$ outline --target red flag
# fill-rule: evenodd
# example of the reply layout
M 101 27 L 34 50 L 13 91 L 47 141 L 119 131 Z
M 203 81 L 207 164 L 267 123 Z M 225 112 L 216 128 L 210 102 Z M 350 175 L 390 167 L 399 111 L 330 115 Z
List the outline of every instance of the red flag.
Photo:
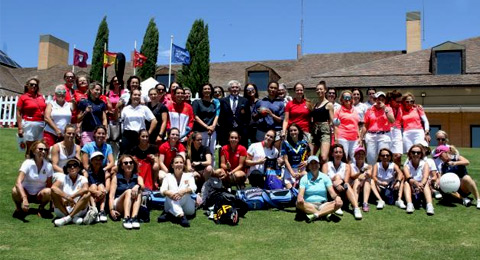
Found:
M 138 67 L 142 67 L 147 59 L 147 57 L 140 53 L 135 50 L 134 53 L 134 64 L 133 64 L 135 68 Z
M 74 48 L 74 56 L 73 65 L 76 66 L 84 68 L 87 67 L 88 52 L 84 52 Z

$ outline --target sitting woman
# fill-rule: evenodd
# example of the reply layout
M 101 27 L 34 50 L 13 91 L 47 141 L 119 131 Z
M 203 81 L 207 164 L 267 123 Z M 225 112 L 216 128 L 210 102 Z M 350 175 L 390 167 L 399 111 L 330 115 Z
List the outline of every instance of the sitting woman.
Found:
M 138 174 L 143 178 L 144 182 L 145 189 L 152 191 L 154 190 L 158 190 L 158 185 L 157 180 L 160 167 L 158 161 L 158 153 L 159 149 L 157 145 L 151 144 L 149 142 L 150 138 L 147 129 L 142 129 L 139 133 L 139 145 L 130 150 L 128 154 L 133 155 L 138 163 Z
M 236 131 L 231 131 L 229 134 L 229 144 L 225 145 L 221 148 L 220 155 L 220 168 L 215 171 L 214 175 L 223 181 L 223 184 L 228 187 L 232 185 L 236 185 L 240 188 L 244 188 L 245 185 L 246 175 L 244 171 L 244 167 L 247 154 L 247 151 L 245 147 L 239 144 L 240 140 L 240 137 Z
M 285 187 L 288 189 L 295 186 L 295 185 L 300 179 L 300 178 L 306 174 L 306 160 L 310 153 L 310 149 L 308 144 L 306 140 L 304 140 L 304 134 L 302 129 L 296 124 L 292 123 L 287 129 L 288 131 L 287 138 L 283 141 L 281 150 L 281 154 L 285 163 L 285 168 L 283 178 Z
M 54 173 L 53 179 L 53 183 L 58 175 L 63 175 L 63 169 L 68 159 L 75 158 L 80 158 L 80 154 L 81 148 L 79 145 L 75 144 L 76 126 L 72 124 L 65 125 L 64 140 L 52 146 L 50 151 L 51 161 L 53 167 Z
M 436 132 L 436 138 L 438 146 L 442 145 L 446 146 L 450 149 L 449 153 L 452 161 L 458 161 L 460 155 L 459 151 L 455 148 L 455 146 L 450 144 L 449 141 L 448 133 L 442 130 L 440 130 Z M 439 170 L 440 172 L 443 162 L 440 158 L 434 155 L 433 156 L 438 172 Z
M 22 164 L 20 168 L 16 183 L 12 190 L 12 198 L 16 206 L 13 217 L 23 219 L 28 212 L 30 207 L 30 203 L 39 203 L 38 214 L 41 216 L 46 216 L 47 212 L 44 208 L 47 203 L 50 202 L 51 192 L 50 188 L 52 183 L 53 167 L 46 159 L 48 151 L 46 144 L 42 141 L 36 141 L 32 143 L 28 155 L 30 159 L 26 159 Z
M 138 165 L 133 156 L 127 155 L 122 155 L 118 161 L 118 173 L 112 176 L 109 195 L 109 202 L 110 214 L 113 220 L 118 220 L 116 219 L 123 215 L 123 227 L 128 230 L 133 229 L 140 229 L 140 224 L 137 217 L 141 203 L 141 195 L 143 188 L 143 180 L 141 176 L 138 176 Z
M 192 173 L 186 172 L 186 166 L 184 157 L 177 155 L 173 160 L 173 174 L 168 174 L 163 181 L 160 191 L 162 195 L 166 197 L 165 206 L 165 212 L 158 218 L 158 222 L 164 222 L 170 219 L 174 220 L 184 227 L 190 227 L 190 224 L 186 216 L 193 216 L 195 213 L 195 200 L 191 198 L 190 194 L 195 193 L 197 187 Z
M 91 195 L 90 200 L 90 205 L 96 208 L 97 204 L 99 204 L 99 210 L 98 221 L 103 223 L 107 222 L 107 215 L 105 211 L 106 195 L 110 187 L 110 173 L 103 171 L 102 163 L 105 155 L 98 151 L 93 153 L 90 157 L 90 168 L 86 177 L 88 177 L 89 191 Z
M 321 217 L 332 213 L 341 208 L 343 204 L 341 197 L 337 195 L 332 186 L 332 183 L 329 177 L 319 171 L 320 167 L 318 156 L 310 156 L 307 161 L 307 174 L 302 177 L 300 181 L 300 185 L 296 207 L 307 215 L 308 221 L 312 221 Z M 327 201 L 327 191 L 333 201 Z
M 365 213 L 369 211 L 369 206 L 368 202 L 371 189 L 372 167 L 366 163 L 366 153 L 365 149 L 361 146 L 360 146 L 355 149 L 354 154 L 355 162 L 350 163 L 351 172 L 350 177 L 353 181 L 353 190 L 358 201 L 359 201 L 360 193 L 363 193 L 363 202 L 362 209 Z
M 187 171 L 192 172 L 198 187 L 202 187 L 202 184 L 210 177 L 213 172 L 212 161 L 212 156 L 209 147 L 202 145 L 203 137 L 202 133 L 198 132 L 194 132 L 190 137 L 188 142 L 187 149 L 187 156 L 186 165 Z
M 115 165 L 112 148 L 109 144 L 106 143 L 106 137 L 107 131 L 105 126 L 101 125 L 95 128 L 93 132 L 94 136 L 94 141 L 86 144 L 81 148 L 82 156 L 82 162 L 84 169 L 88 170 L 90 166 L 89 161 L 90 156 L 96 151 L 101 151 L 104 157 L 102 164 L 104 172 L 111 172 Z
M 332 181 L 334 189 L 336 193 L 344 198 L 346 196 L 352 205 L 355 219 L 359 220 L 362 219 L 361 209 L 358 206 L 358 201 L 352 188 L 350 183 L 351 179 L 350 175 L 351 171 L 350 165 L 346 161 L 346 155 L 343 146 L 340 144 L 336 144 L 331 147 L 330 152 L 330 157 L 328 162 L 324 164 L 322 168 L 322 172 L 328 175 Z M 343 215 L 343 211 L 340 207 L 335 213 L 338 215 Z
M 471 201 L 468 197 L 469 194 L 473 194 L 473 195 L 476 200 L 477 206 L 476 204 L 477 209 L 480 209 L 480 199 L 478 189 L 476 184 L 474 180 L 468 174 L 466 167 L 469 165 L 469 161 L 462 156 L 455 156 L 456 158 L 452 159 L 452 155 L 451 148 L 444 145 L 441 145 L 436 148 L 435 153 L 435 157 L 441 158 L 442 162 L 440 170 L 441 174 L 444 174 L 450 172 L 457 174 L 460 179 L 460 187 L 458 192 L 452 193 L 453 196 L 462 199 L 465 206 L 470 206 Z
M 279 154 L 278 150 L 274 146 L 274 141 L 277 133 L 273 130 L 268 130 L 265 135 L 264 141 L 259 142 L 251 144 L 247 151 L 247 157 L 245 162 L 247 166 L 249 166 L 247 173 L 250 185 L 263 188 L 265 186 L 266 189 L 272 189 L 268 179 L 276 177 L 277 162 Z M 284 187 L 280 177 L 278 181 L 274 179 L 270 182 L 277 182 L 281 185 L 278 186 Z M 263 184 L 265 183 L 264 176 L 267 176 L 267 183 Z M 276 176 L 268 177 L 271 175 L 275 175 Z
M 180 133 L 179 129 L 174 127 L 168 131 L 168 140 L 162 144 L 159 148 L 159 164 L 160 168 L 158 176 L 158 183 L 161 184 L 166 175 L 170 172 L 173 172 L 171 167 L 173 159 L 176 155 L 182 155 L 185 159 L 185 152 L 186 150 L 184 145 L 180 143 L 179 138 L 180 140 Z
M 374 164 L 372 172 L 372 184 L 371 182 L 372 191 L 378 200 L 377 205 L 377 209 L 383 209 L 385 205 L 385 199 L 389 205 L 393 205 L 396 197 L 395 205 L 404 210 L 406 207 L 402 199 L 403 187 L 403 174 L 398 165 L 394 163 L 393 154 L 388 148 L 384 148 L 379 151 L 376 165 Z
M 83 218 L 87 213 L 90 196 L 88 189 L 88 180 L 80 174 L 82 169 L 81 163 L 78 158 L 70 158 L 67 162 L 64 168 L 65 175 L 55 181 L 52 187 L 52 200 L 55 206 L 55 214 L 59 218 L 54 221 L 55 226 L 59 227 L 71 222 L 79 225 L 83 223 Z
M 434 208 L 432 202 L 432 194 L 428 182 L 429 172 L 430 172 L 428 164 L 424 159 L 424 153 L 422 145 L 416 144 L 411 146 L 408 152 L 408 161 L 404 166 L 405 181 L 404 188 L 405 196 L 407 203 L 406 213 L 413 213 L 415 208 L 412 202 L 412 195 L 414 195 L 416 199 L 422 192 L 426 202 L 426 211 L 428 215 L 434 215 Z

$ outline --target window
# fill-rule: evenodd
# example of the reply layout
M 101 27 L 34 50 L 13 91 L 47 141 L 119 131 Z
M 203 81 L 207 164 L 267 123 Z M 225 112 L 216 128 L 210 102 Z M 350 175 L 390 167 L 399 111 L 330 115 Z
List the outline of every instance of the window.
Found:
M 462 74 L 462 51 L 443 51 L 439 52 L 435 52 L 437 64 L 436 65 L 436 74 L 438 75 L 453 74 Z
M 436 139 L 436 134 L 440 129 L 441 131 L 441 125 L 430 125 L 430 132 L 431 140 L 429 145 L 432 146 L 438 146 L 438 141 Z
M 250 83 L 254 83 L 257 87 L 259 92 L 260 91 L 266 91 L 268 86 L 269 78 L 269 72 L 267 71 L 249 71 L 248 74 L 248 82 Z
M 471 147 L 474 148 L 480 148 L 480 125 L 472 125 L 470 126 L 471 130 L 470 132 L 471 136 Z
M 168 74 L 157 74 L 156 76 L 156 80 L 160 83 L 164 84 L 168 89 L 169 85 L 168 87 L 169 79 Z M 175 80 L 175 74 L 173 74 L 172 73 L 170 82 L 174 82 Z

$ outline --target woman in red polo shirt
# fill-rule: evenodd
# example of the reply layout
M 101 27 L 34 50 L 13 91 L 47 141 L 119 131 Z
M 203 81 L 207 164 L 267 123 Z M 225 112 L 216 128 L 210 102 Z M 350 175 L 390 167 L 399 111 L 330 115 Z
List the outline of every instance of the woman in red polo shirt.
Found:
M 169 130 L 168 137 L 168 141 L 163 143 L 159 148 L 159 162 L 160 170 L 158 176 L 158 183 L 161 184 L 166 175 L 173 172 L 172 165 L 173 158 L 177 155 L 182 155 L 185 159 L 186 155 L 186 150 L 184 146 L 179 141 L 180 136 L 180 132 L 178 128 L 174 127 Z
M 44 97 L 39 92 L 39 80 L 35 78 L 30 78 L 26 83 L 24 87 L 24 93 L 18 99 L 16 112 L 17 116 L 18 136 L 24 138 L 26 145 L 27 154 L 31 145 L 34 141 L 41 140 L 43 136 L 43 130 L 45 126 L 44 115 L 46 107 L 46 103 Z
M 357 147 L 362 146 L 362 141 L 359 137 L 359 126 L 360 118 L 358 114 L 356 109 L 353 107 L 352 92 L 348 90 L 344 90 L 341 94 L 340 98 L 341 106 L 338 110 L 335 111 L 334 118 L 339 120 L 340 124 L 335 126 L 335 138 L 336 142 L 342 144 L 344 148 L 347 160 L 355 162 L 354 153 Z
M 403 141 L 404 152 L 406 153 L 415 144 L 417 144 L 425 140 L 428 144 L 430 141 L 429 128 L 429 122 L 426 116 L 422 106 L 415 104 L 415 98 L 413 94 L 408 92 L 403 95 L 402 100 L 403 103 L 402 110 Z
M 295 94 L 295 98 L 287 103 L 285 109 L 283 125 L 282 130 L 282 137 L 284 138 L 287 132 L 287 127 L 293 123 L 296 123 L 303 131 L 305 135 L 304 137 L 307 142 L 311 143 L 311 137 L 309 129 L 309 125 L 311 118 L 310 113 L 313 107 L 310 101 L 304 98 L 304 86 L 300 83 L 296 83 L 294 87 Z M 310 148 L 313 149 L 313 147 Z
M 245 147 L 239 144 L 240 140 L 239 134 L 235 131 L 231 131 L 229 135 L 229 144 L 225 145 L 221 148 L 220 155 L 220 168 L 216 170 L 214 175 L 222 180 L 226 186 L 235 185 L 239 185 L 242 189 L 245 185 L 246 175 L 244 171 L 245 162 L 247 155 L 247 151 Z

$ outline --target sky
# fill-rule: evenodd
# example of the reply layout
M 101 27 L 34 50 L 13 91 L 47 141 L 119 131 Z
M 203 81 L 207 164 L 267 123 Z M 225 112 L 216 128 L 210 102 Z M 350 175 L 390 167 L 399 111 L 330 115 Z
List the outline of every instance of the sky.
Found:
M 23 67 L 36 67 L 38 62 L 38 47 L 40 35 L 49 34 L 70 43 L 69 65 L 72 63 L 73 46 L 92 55 L 93 46 L 100 21 L 106 15 L 109 28 L 109 51 L 129 53 L 133 50 L 135 40 L 139 50 L 150 18 L 154 18 L 160 34 L 158 64 L 168 64 L 170 36 L 174 35 L 174 43 L 180 46 L 184 46 L 193 22 L 197 19 L 203 19 L 209 26 L 210 54 L 211 62 L 279 60 L 296 58 L 296 47 L 300 38 L 300 23 L 302 15 L 301 0 L 245 0 L 241 1 L 227 0 L 144 0 L 140 1 L 112 0 L 55 1 L 51 0 L 38 1 L 0 0 L 0 48 Z M 406 13 L 410 11 L 424 11 L 423 23 L 424 37 L 422 48 L 429 48 L 447 41 L 458 41 L 469 38 L 480 36 L 480 0 L 337 0 L 333 1 L 321 0 L 304 0 L 303 8 L 304 32 L 303 54 L 405 50 L 405 27 Z

